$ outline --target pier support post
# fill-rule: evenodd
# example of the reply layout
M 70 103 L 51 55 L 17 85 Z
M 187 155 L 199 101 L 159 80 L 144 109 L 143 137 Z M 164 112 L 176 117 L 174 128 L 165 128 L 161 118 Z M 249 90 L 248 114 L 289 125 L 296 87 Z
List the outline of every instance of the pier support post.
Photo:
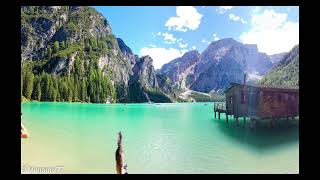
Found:
M 214 111 L 214 117 L 216 120 L 216 111 Z
M 238 120 L 238 116 L 236 116 L 236 123 L 237 127 L 239 124 Z
M 228 114 L 226 112 L 226 120 L 228 123 Z
M 274 118 L 272 118 L 272 128 L 274 128 L 276 124 L 276 119 Z
M 244 117 L 244 126 L 246 123 L 246 117 Z
M 220 112 L 218 112 L 218 118 L 220 121 Z
M 226 118 L 226 122 L 228 125 L 228 114 Z

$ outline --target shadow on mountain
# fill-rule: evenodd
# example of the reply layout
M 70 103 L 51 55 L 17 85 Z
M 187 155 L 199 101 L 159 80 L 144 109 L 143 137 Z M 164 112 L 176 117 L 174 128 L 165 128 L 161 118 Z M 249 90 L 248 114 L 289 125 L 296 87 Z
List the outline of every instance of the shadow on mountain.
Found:
M 228 125 L 224 119 L 219 120 L 217 119 L 212 119 L 212 121 L 218 128 L 224 134 L 233 140 L 240 143 L 240 144 L 245 145 L 251 146 L 260 150 L 270 150 L 270 149 L 295 143 L 299 142 L 299 121 L 298 119 L 286 121 L 287 120 L 278 120 L 276 127 L 272 128 L 268 125 L 270 125 L 269 121 L 261 122 L 257 122 L 256 128 L 250 129 L 250 120 L 247 120 L 245 125 L 243 119 L 239 119 L 239 126 L 236 126 L 235 120 L 230 117 Z

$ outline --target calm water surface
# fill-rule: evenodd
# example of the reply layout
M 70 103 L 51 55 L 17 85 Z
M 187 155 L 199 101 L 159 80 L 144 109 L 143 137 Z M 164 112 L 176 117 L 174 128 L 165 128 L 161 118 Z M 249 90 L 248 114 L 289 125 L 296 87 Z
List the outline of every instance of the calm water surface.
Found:
M 69 103 L 22 103 L 23 122 L 31 135 L 29 139 L 21 139 L 21 163 L 31 167 L 46 167 L 63 166 L 63 173 L 115 173 L 115 151 L 117 147 L 117 132 L 122 131 L 125 156 L 125 161 L 128 165 L 128 173 L 299 173 L 299 120 L 292 120 L 288 124 L 282 121 L 277 128 L 271 129 L 265 124 L 259 124 L 255 130 L 250 130 L 248 119 L 246 126 L 240 118 L 240 127 L 236 127 L 233 119 L 229 120 L 228 126 L 223 115 L 220 120 L 214 118 L 212 110 L 213 103 L 142 104 L 91 104 Z

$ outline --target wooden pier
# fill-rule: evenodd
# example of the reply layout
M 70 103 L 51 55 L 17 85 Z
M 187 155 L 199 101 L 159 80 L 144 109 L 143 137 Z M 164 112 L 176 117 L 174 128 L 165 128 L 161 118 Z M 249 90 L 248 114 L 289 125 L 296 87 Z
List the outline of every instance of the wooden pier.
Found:
M 276 118 L 272 117 L 268 118 L 261 118 L 253 116 L 248 117 L 244 116 L 236 116 L 233 114 L 228 113 L 226 106 L 224 102 L 218 102 L 214 103 L 214 117 L 216 120 L 218 115 L 218 120 L 222 119 L 221 118 L 221 113 L 225 114 L 226 120 L 226 124 L 230 123 L 229 122 L 229 119 L 230 117 L 234 119 L 237 126 L 239 126 L 239 119 L 242 118 L 245 125 L 248 118 L 250 121 L 250 128 L 252 128 L 256 127 L 257 121 L 260 120 L 270 120 L 270 124 L 269 127 L 272 128 L 276 127 L 276 123 L 278 119 L 283 119 L 287 121 L 287 124 L 291 118 L 291 120 L 294 120 L 295 116 L 287 116 L 284 118 Z

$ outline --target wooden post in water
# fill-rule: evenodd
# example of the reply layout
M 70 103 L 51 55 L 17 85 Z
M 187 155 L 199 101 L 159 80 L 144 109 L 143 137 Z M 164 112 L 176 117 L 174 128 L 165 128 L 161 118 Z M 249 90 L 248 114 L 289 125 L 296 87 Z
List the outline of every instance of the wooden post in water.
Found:
M 244 115 L 244 126 L 246 123 L 246 117 Z
M 239 124 L 238 120 L 238 116 L 236 116 L 236 123 L 237 127 Z
M 220 112 L 218 112 L 218 118 L 220 121 Z
M 226 123 L 228 124 L 228 116 L 226 119 Z
M 271 128 L 274 128 L 274 118 L 272 116 L 271 123 Z
M 226 112 L 226 120 L 228 123 L 228 114 Z
M 214 117 L 216 120 L 216 111 L 214 111 Z

